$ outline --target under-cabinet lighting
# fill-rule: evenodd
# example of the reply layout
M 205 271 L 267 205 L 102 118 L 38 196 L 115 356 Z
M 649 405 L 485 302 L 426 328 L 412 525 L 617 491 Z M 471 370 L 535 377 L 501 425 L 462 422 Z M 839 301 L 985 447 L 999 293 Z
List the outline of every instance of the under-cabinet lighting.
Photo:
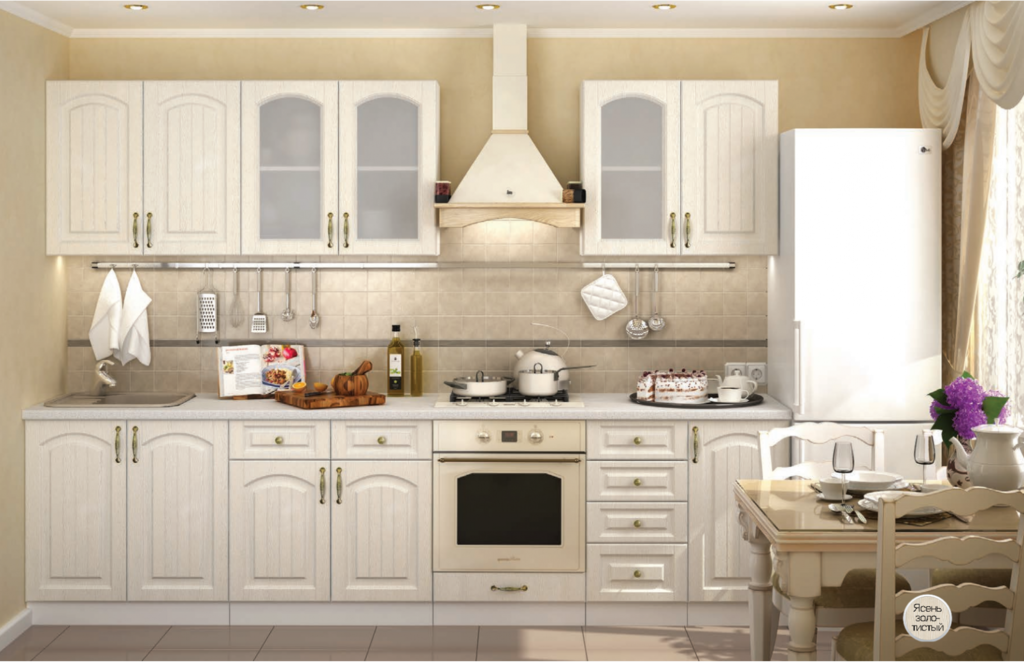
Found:
M 324 7 L 323 5 L 315 4 L 302 4 L 299 8 L 310 11 L 318 11 L 323 9 Z
M 676 8 L 676 5 L 672 4 L 662 3 L 664 4 L 656 4 L 652 6 L 655 10 L 666 11 L 671 10 Z
M 123 7 L 132 11 L 142 11 L 148 9 L 148 5 L 140 4 L 127 4 Z
M 491 11 L 499 9 L 501 5 L 495 4 L 481 4 L 476 6 L 478 9 L 486 11 Z
M 833 4 L 829 5 L 829 9 L 840 11 L 848 10 L 853 8 L 853 4 L 843 3 Z

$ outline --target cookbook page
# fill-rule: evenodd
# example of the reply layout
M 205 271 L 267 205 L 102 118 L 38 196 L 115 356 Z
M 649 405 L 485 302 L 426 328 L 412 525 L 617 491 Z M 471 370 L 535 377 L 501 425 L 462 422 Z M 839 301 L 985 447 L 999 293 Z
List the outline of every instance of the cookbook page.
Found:
M 261 395 L 265 393 L 262 383 L 263 357 L 260 346 L 256 345 L 247 345 L 243 346 L 227 346 L 219 349 L 218 360 L 219 396 L 228 397 L 254 395 Z
M 280 389 L 290 389 L 295 382 L 304 382 L 306 377 L 304 347 L 300 345 L 277 344 L 265 345 L 260 348 L 263 366 L 261 377 L 262 394 L 270 395 Z

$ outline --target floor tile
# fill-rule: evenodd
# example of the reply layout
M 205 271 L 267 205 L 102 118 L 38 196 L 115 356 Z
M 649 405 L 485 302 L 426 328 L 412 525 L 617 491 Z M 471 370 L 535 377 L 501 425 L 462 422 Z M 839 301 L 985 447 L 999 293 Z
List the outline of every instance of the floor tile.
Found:
M 352 650 L 361 649 L 365 652 L 369 647 L 374 635 L 375 627 L 371 626 L 280 626 L 274 628 L 262 649 L 279 649 L 300 650 L 305 649 L 328 650 Z
M 582 661 L 587 660 L 587 652 L 583 649 L 548 649 L 521 648 L 510 650 L 500 650 L 478 651 L 477 661 Z
M 587 649 L 588 660 L 593 661 L 695 661 L 699 660 L 693 649 L 688 648 L 675 650 L 671 649 Z
M 254 650 L 259 651 L 266 641 L 273 627 L 267 626 L 175 626 L 155 645 L 158 650 L 168 649 L 181 650 Z
M 149 653 L 145 660 L 150 661 L 253 661 L 259 651 L 258 649 L 243 650 L 239 649 L 189 649 L 185 650 L 163 649 L 155 649 Z
M 64 626 L 31 626 L 2 651 L 0 651 L 0 660 L 8 661 L 13 660 L 30 660 L 60 635 L 68 627 Z
M 750 653 L 749 649 L 722 649 L 718 648 L 708 649 L 701 649 L 699 648 L 695 650 L 699 661 L 750 661 Z
M 450 650 L 415 651 L 411 650 L 385 650 L 372 648 L 367 656 L 366 661 L 476 661 L 476 650 L 471 650 L 454 651 Z
M 483 626 L 480 629 L 478 650 L 481 654 L 486 651 L 545 650 L 568 649 L 584 650 L 585 646 L 581 627 L 505 627 Z
M 712 627 L 686 627 L 687 636 L 696 651 L 717 649 L 734 650 L 749 649 L 750 645 L 749 629 L 745 627 L 725 627 L 716 626 Z
M 71 626 L 61 633 L 44 651 L 69 650 L 121 650 L 125 651 L 140 650 L 147 652 L 154 647 L 169 630 L 168 626 Z
M 360 661 L 365 660 L 367 650 L 343 650 L 339 651 L 306 649 L 302 650 L 271 650 L 263 649 L 256 657 L 256 661 Z
M 378 626 L 373 636 L 371 652 L 376 650 L 401 651 L 419 651 L 423 652 L 438 651 L 456 652 L 461 651 L 476 651 L 478 643 L 479 627 L 467 626 Z
M 42 661 L 143 661 L 150 649 L 136 650 L 75 649 L 66 649 L 52 650 L 48 648 L 39 653 L 33 660 Z
M 643 650 L 684 650 L 692 652 L 692 647 L 684 627 L 628 627 L 587 627 L 584 631 L 585 644 L 588 651 L 599 649 L 624 650 L 632 649 Z

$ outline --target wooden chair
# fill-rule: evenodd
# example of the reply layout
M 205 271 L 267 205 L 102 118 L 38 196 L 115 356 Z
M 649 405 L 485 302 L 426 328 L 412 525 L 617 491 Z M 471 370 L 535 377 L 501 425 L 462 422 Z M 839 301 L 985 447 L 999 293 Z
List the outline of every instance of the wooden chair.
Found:
M 833 473 L 831 461 L 806 461 L 796 465 L 773 467 L 772 458 L 773 447 L 794 437 L 812 444 L 824 445 L 847 439 L 853 443 L 858 469 L 871 469 L 884 472 L 884 434 L 882 430 L 828 423 L 802 423 L 788 427 L 759 432 L 759 441 L 763 479 L 782 480 L 797 478 L 816 480 L 829 477 Z M 874 608 L 876 578 L 874 569 L 855 569 L 847 574 L 840 587 L 826 587 L 815 601 L 815 614 L 819 626 L 832 627 L 844 626 L 857 621 L 870 619 Z M 770 635 L 773 650 L 781 613 L 790 614 L 790 597 L 781 589 L 778 574 L 772 573 L 774 611 L 771 616 Z M 910 583 L 902 576 L 898 576 L 899 587 L 910 590 Z M 858 453 L 858 448 L 868 450 Z
M 833 660 L 1024 660 L 1024 576 L 1021 572 L 1021 557 L 1024 552 L 1024 519 L 1018 528 L 1016 539 L 996 540 L 978 536 L 948 536 L 920 543 L 896 544 L 896 520 L 914 510 L 924 506 L 935 507 L 962 515 L 970 515 L 995 506 L 1009 506 L 1019 513 L 1024 512 L 1024 493 L 1018 491 L 1004 492 L 975 487 L 922 494 L 913 493 L 895 494 L 882 498 L 879 505 L 876 596 L 873 622 L 854 624 L 843 629 L 833 642 Z M 963 626 L 954 627 L 941 639 L 932 643 L 919 642 L 907 634 L 901 619 L 903 610 L 913 598 L 925 594 L 935 595 L 946 601 L 952 611 L 956 613 L 986 602 L 998 604 L 1007 609 L 1003 628 L 985 630 Z M 921 558 L 936 559 L 962 566 L 993 555 L 1002 557 L 1012 563 L 1011 581 L 1008 586 L 986 587 L 971 583 L 938 585 L 917 591 L 899 590 L 896 586 L 896 569 Z

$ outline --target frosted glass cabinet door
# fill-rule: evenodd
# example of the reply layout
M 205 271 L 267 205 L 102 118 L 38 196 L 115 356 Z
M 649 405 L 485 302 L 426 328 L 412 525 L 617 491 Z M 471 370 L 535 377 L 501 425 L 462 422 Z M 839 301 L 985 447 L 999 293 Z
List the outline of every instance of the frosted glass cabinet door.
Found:
M 244 254 L 334 255 L 338 253 L 339 220 L 337 212 L 338 194 L 338 86 L 337 81 L 243 81 L 242 86 L 242 248 Z
M 587 191 L 583 237 L 583 253 L 589 255 L 675 255 L 679 253 L 679 166 L 680 162 L 679 99 L 680 82 L 676 81 L 585 81 L 581 88 L 581 156 L 582 182 Z
M 434 185 L 438 175 L 439 141 L 439 87 L 436 81 L 345 81 L 340 84 L 341 202 L 340 250 L 342 254 L 381 254 L 438 255 L 439 247 L 433 203 Z

